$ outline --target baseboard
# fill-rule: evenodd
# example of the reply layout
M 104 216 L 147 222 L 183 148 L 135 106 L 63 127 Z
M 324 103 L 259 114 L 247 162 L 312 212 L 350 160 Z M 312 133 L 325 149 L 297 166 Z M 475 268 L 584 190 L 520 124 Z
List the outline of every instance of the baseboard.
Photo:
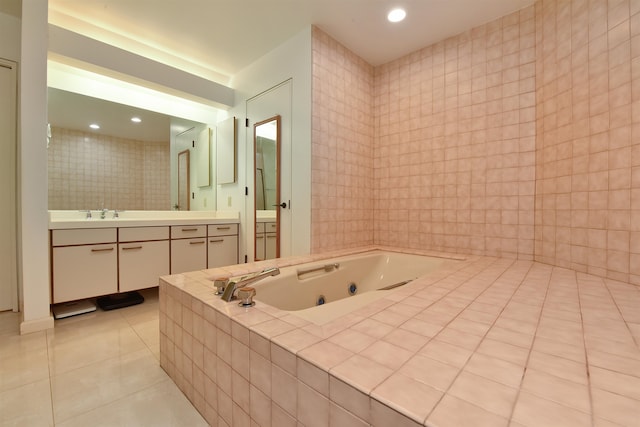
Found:
M 54 328 L 54 317 L 50 315 L 43 318 L 27 321 L 22 321 L 20 324 L 20 334 L 22 335 L 41 331 Z

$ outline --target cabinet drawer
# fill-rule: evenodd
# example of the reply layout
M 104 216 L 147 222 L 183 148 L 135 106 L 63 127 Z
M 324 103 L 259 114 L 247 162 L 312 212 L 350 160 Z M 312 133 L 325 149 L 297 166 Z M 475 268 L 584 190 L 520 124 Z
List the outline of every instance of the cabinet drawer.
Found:
M 215 236 L 234 235 L 238 235 L 238 224 L 216 224 L 214 225 L 208 225 L 208 236 Z
M 265 223 L 261 222 L 257 222 L 259 223 L 256 223 L 256 233 L 264 233 L 265 231 Z
M 158 286 L 158 277 L 169 274 L 169 240 L 162 241 L 151 241 L 131 243 L 123 243 L 119 244 L 119 291 L 124 292 Z
M 204 238 L 182 239 L 172 240 L 170 245 L 171 249 L 171 274 L 176 274 L 191 271 L 202 270 L 207 268 L 207 239 L 203 237 Z
M 171 239 L 179 239 L 199 237 L 206 237 L 207 229 L 207 225 L 186 225 L 182 226 L 171 226 Z
M 208 268 L 212 268 L 238 264 L 238 238 L 237 234 L 232 236 L 210 236 L 208 239 Z
M 74 229 L 52 230 L 52 246 L 66 246 L 90 244 L 111 243 L 115 243 L 117 240 L 117 233 L 116 228 L 99 228 L 95 229 Z
M 169 240 L 169 226 L 164 227 L 142 227 L 120 228 L 118 230 L 118 236 L 119 242 L 149 241 L 156 240 Z
M 267 222 L 269 223 L 265 223 L 265 232 L 268 233 L 273 233 L 277 232 L 277 226 L 276 222 Z
M 53 302 L 57 303 L 110 294 L 117 292 L 117 257 L 116 244 L 57 247 L 53 249 Z

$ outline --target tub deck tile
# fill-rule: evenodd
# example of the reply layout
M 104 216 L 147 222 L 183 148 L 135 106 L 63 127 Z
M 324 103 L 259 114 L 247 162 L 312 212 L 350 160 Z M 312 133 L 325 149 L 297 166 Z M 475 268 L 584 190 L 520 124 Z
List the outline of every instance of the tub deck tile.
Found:
M 184 336 L 192 336 L 190 314 L 204 315 L 204 325 L 228 334 L 231 317 L 262 341 L 263 364 L 271 363 L 273 385 L 282 385 L 271 405 L 271 420 L 293 420 L 297 409 L 307 411 L 309 402 L 297 402 L 316 389 L 297 391 L 296 370 L 283 370 L 267 358 L 268 341 L 274 346 L 309 368 L 327 371 L 329 382 L 321 387 L 323 413 L 317 415 L 323 420 L 348 420 L 356 425 L 402 425 L 439 427 L 475 425 L 508 426 L 636 426 L 640 413 L 640 287 L 538 262 L 475 256 L 468 256 L 466 261 L 438 270 L 414 281 L 365 308 L 321 326 L 291 317 L 296 315 L 266 306 L 253 313 L 213 298 L 207 277 L 222 271 L 164 277 L 160 288 L 161 344 L 163 365 L 188 396 L 194 386 L 185 384 L 189 369 L 188 349 L 182 349 Z M 362 252 L 372 248 L 359 249 L 275 261 L 280 266 Z M 223 272 L 247 272 L 265 268 L 262 263 L 228 269 Z M 205 398 L 215 381 L 205 368 Z M 218 406 L 217 410 L 228 424 L 233 414 Z M 267 392 L 255 403 L 268 408 Z M 198 410 L 206 415 L 212 407 L 208 404 Z M 217 356 L 222 364 L 227 354 L 223 352 Z M 207 354 L 211 346 L 204 331 Z M 295 407 L 285 396 L 294 396 Z

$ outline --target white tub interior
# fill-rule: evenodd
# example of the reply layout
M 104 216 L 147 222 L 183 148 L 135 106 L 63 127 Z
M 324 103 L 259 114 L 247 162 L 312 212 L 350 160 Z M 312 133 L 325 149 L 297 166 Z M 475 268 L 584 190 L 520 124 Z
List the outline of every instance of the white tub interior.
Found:
M 254 286 L 257 294 L 255 299 L 284 311 L 289 311 L 316 324 L 323 324 L 348 313 L 386 295 L 390 291 L 380 289 L 413 280 L 439 268 L 445 263 L 458 261 L 451 259 L 390 252 L 374 251 L 365 253 L 283 268 L 280 275 L 265 279 Z M 325 304 L 316 305 L 320 297 L 324 298 Z M 356 288 L 355 294 L 351 295 L 352 283 Z

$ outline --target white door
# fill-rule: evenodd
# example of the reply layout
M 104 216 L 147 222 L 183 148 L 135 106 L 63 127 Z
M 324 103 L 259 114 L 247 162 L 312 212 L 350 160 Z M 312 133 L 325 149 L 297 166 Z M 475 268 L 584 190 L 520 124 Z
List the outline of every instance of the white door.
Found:
M 247 101 L 247 114 L 248 122 L 246 147 L 247 159 L 247 181 L 250 185 L 247 200 L 247 213 L 246 217 L 250 222 L 246 229 L 255 231 L 254 217 L 255 219 L 253 185 L 254 179 L 253 175 L 255 167 L 253 132 L 254 124 L 279 115 L 280 119 L 280 179 L 280 201 L 287 204 L 286 208 L 277 208 L 280 224 L 280 257 L 285 257 L 291 255 L 292 230 L 292 216 L 295 210 L 295 200 L 291 200 L 291 178 L 292 114 L 291 110 L 292 100 L 292 81 L 288 80 L 252 98 Z M 249 255 L 249 259 L 253 259 L 254 249 L 253 233 L 247 241 L 247 251 Z
M 16 148 L 16 110 L 17 82 L 16 63 L 0 59 L 0 198 L 0 255 L 0 311 L 12 310 L 17 311 L 18 308 L 16 242 Z M 46 144 L 45 136 L 43 131 L 42 143 Z

